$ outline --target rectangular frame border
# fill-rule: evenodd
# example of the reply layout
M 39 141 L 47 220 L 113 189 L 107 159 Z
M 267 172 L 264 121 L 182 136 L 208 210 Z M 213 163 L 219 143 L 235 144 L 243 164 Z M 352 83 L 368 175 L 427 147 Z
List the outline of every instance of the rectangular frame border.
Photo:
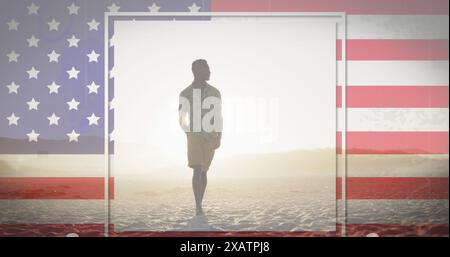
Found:
M 336 60 L 336 83 L 335 91 L 340 80 L 342 81 L 341 104 L 342 113 L 344 116 L 344 124 L 342 124 L 341 139 L 341 157 L 339 158 L 339 153 L 336 153 L 336 181 L 339 181 L 339 175 L 342 175 L 340 182 L 341 190 L 341 204 L 339 204 L 338 193 L 338 182 L 336 182 L 336 233 L 339 229 L 337 225 L 341 225 L 340 231 L 342 237 L 346 237 L 347 213 L 346 182 L 347 178 L 346 134 L 347 130 L 347 107 L 346 98 L 347 76 L 346 42 L 347 36 L 347 18 L 345 12 L 119 12 L 115 13 L 105 12 L 104 21 L 104 93 L 104 148 L 105 180 L 104 184 L 105 192 L 105 200 L 106 218 L 107 222 L 104 227 L 106 237 L 110 236 L 112 225 L 110 222 L 111 217 L 110 212 L 110 198 L 109 194 L 110 188 L 110 160 L 109 151 L 110 143 L 109 122 L 109 50 L 110 45 L 109 30 L 109 17 L 120 17 L 129 16 L 133 17 L 160 16 L 194 16 L 229 17 L 279 17 L 338 18 L 342 19 L 342 26 L 343 30 L 342 37 L 342 60 Z M 336 107 L 336 135 L 338 131 L 339 109 Z M 340 25 L 336 22 L 336 42 L 339 36 L 338 30 Z M 341 73 L 339 70 L 340 66 L 344 69 Z M 339 78 L 339 74 L 343 74 L 344 78 Z M 339 159 L 343 162 L 339 165 Z M 336 150 L 339 148 L 336 143 Z M 339 66 L 340 61 L 343 65 Z M 343 166 L 343 170 L 339 169 Z M 341 212 L 344 215 L 340 216 Z

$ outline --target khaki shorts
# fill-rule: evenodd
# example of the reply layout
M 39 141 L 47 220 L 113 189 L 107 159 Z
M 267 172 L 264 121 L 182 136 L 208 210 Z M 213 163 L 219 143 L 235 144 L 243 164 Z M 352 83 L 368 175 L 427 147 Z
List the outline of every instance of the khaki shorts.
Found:
M 211 164 L 215 151 L 214 147 L 211 142 L 211 141 L 206 139 L 202 134 L 198 133 L 188 133 L 187 136 L 188 165 L 188 166 L 194 169 L 199 168 L 204 171 L 208 170 Z

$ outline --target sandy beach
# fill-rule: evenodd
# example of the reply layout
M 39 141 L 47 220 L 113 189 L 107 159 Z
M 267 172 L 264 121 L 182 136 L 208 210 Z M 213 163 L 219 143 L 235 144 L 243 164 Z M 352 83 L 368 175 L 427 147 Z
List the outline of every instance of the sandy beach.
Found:
M 326 178 L 293 178 L 263 179 L 209 179 L 204 201 L 205 216 L 195 216 L 194 201 L 190 181 L 172 181 L 171 185 L 152 187 L 150 182 L 147 190 L 141 191 L 138 183 L 133 183 L 134 187 L 133 193 L 128 189 L 122 198 L 120 185 L 118 185 L 117 198 L 111 202 L 111 219 L 118 231 L 326 231 L 335 229 L 336 217 L 335 186 L 325 183 L 331 179 Z

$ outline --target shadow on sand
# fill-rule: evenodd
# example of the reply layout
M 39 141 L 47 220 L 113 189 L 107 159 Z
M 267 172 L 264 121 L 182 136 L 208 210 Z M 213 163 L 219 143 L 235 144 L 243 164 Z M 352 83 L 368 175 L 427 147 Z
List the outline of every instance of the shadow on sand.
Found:
M 223 230 L 217 227 L 215 227 L 209 224 L 207 216 L 203 215 L 199 215 L 197 216 L 193 216 L 190 220 L 186 220 L 186 224 L 181 224 L 180 223 L 179 230 L 184 231 L 223 231 Z

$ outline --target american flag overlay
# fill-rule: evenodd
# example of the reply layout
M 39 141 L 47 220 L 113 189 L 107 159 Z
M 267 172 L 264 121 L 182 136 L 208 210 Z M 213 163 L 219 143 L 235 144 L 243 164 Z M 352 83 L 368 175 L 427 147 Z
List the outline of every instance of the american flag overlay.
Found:
M 109 86 L 109 103 L 105 103 L 105 55 L 109 54 L 109 76 L 114 71 L 113 55 L 105 52 L 105 13 L 137 12 L 341 12 L 346 14 L 346 40 L 347 80 L 346 95 L 342 94 L 342 85 L 337 85 L 338 98 L 337 102 L 338 120 L 337 143 L 340 150 L 343 127 L 346 121 L 346 167 L 342 166 L 344 156 L 341 150 L 338 155 L 337 199 L 340 218 L 335 233 L 319 233 L 308 232 L 296 234 L 302 236 L 365 236 L 372 233 L 382 236 L 448 236 L 449 155 L 449 0 L 132 0 L 0 0 L 0 236 L 64 236 L 70 233 L 76 233 L 81 236 L 117 236 L 162 235 L 158 232 L 138 233 L 114 232 L 114 226 L 105 219 L 94 218 L 99 212 L 106 217 L 103 157 L 105 150 L 105 106 L 109 106 L 109 134 L 114 135 L 114 93 L 112 79 Z M 337 40 L 337 60 L 341 66 L 343 50 L 342 38 Z M 114 200 L 114 178 L 110 177 L 109 198 Z M 342 179 L 346 179 L 346 203 L 342 199 Z M 43 167 L 51 163 L 52 169 L 35 170 L 35 162 Z M 77 209 L 88 210 L 89 214 L 77 215 Z M 109 154 L 113 154 L 113 136 L 110 140 Z M 70 164 L 70 168 L 59 169 L 59 163 Z M 230 235 L 251 235 L 247 233 L 229 232 Z M 342 98 L 346 98 L 346 108 L 342 108 Z M 339 119 L 346 112 L 348 120 Z M 345 233 L 341 230 L 345 221 Z M 209 232 L 197 232 L 205 236 Z M 110 52 L 114 48 L 110 41 Z

